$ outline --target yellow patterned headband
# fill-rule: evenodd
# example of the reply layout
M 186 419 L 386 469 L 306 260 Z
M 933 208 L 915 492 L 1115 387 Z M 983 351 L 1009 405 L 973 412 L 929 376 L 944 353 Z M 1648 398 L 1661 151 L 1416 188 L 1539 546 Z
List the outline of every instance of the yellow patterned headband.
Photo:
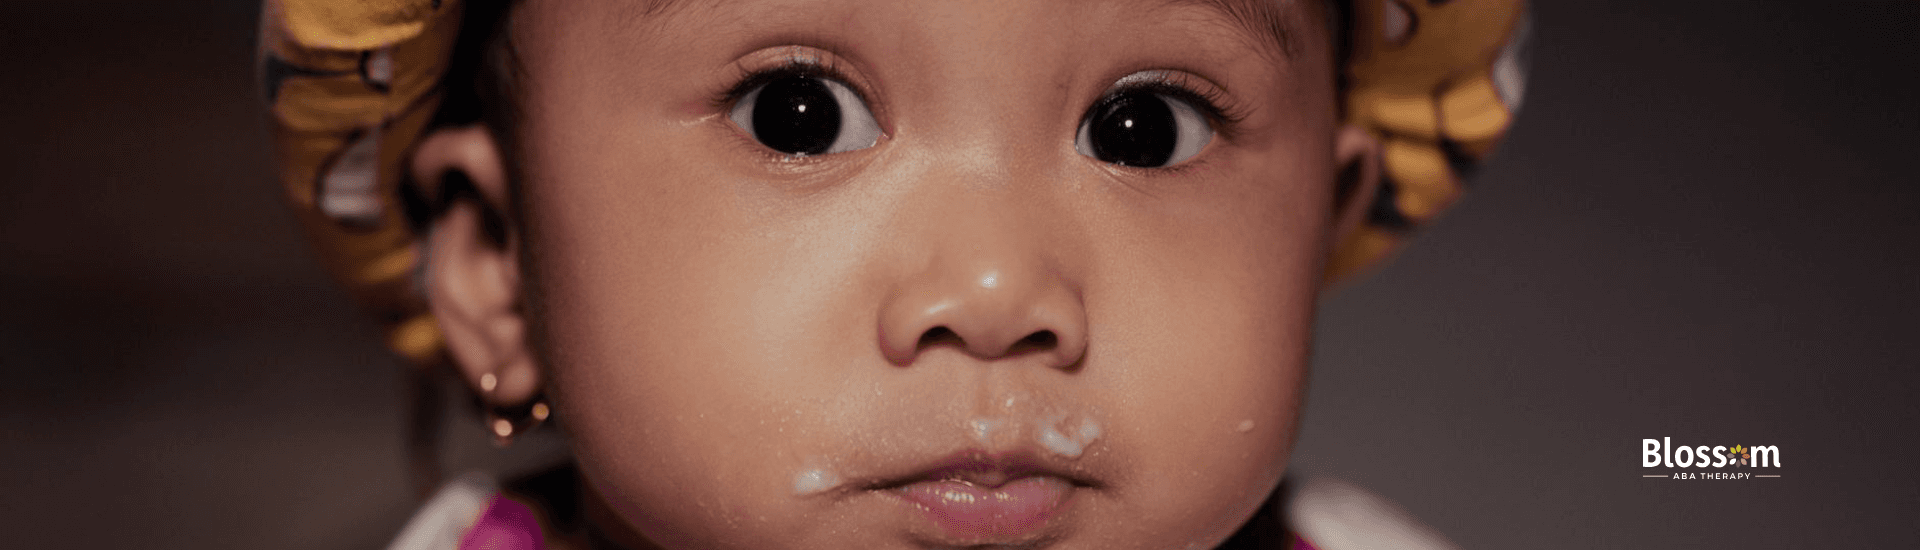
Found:
M 260 62 L 270 104 L 281 182 L 327 265 L 354 295 L 383 316 L 391 348 L 419 364 L 434 362 L 441 352 L 440 334 L 414 278 L 419 259 L 417 236 L 402 214 L 400 185 L 405 158 L 436 112 L 461 22 L 459 0 L 267 0 L 263 18 Z M 1416 227 L 1432 219 L 1458 197 L 1464 174 L 1488 155 L 1509 127 L 1524 91 L 1524 64 L 1520 58 L 1528 32 L 1524 0 L 1356 0 L 1352 5 L 1344 107 L 1348 121 L 1370 127 L 1382 141 L 1383 189 L 1366 226 L 1336 248 L 1327 277 L 1345 278 L 1386 257 Z

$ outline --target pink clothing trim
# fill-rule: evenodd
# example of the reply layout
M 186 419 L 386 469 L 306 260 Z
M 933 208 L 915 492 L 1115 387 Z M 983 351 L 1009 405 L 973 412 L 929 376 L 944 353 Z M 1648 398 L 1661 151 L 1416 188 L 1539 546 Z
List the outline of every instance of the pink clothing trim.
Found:
M 495 494 L 491 499 L 488 507 L 462 537 L 458 546 L 458 550 L 545 550 L 540 528 L 532 510 L 520 502 Z

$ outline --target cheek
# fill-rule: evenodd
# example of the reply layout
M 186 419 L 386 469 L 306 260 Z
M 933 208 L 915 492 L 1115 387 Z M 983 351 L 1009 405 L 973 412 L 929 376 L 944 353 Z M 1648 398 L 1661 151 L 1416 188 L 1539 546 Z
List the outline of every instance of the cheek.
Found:
M 583 469 L 598 479 L 611 501 L 627 505 L 625 516 L 644 533 L 682 533 L 694 547 L 742 534 L 699 530 L 751 519 L 764 522 L 792 496 L 795 472 L 822 446 L 833 447 L 833 438 L 819 418 L 855 386 L 836 366 L 855 363 L 827 342 L 851 339 L 830 337 L 846 324 L 792 314 L 801 311 L 819 311 L 837 295 L 802 276 L 782 277 L 781 261 L 762 261 L 778 254 L 753 245 L 722 253 L 725 242 L 710 242 L 709 250 L 682 252 L 675 268 L 642 267 L 634 262 L 601 258 L 605 270 L 623 273 L 617 277 L 595 276 L 597 269 L 547 282 L 554 299 L 576 305 L 549 309 L 544 329 L 560 415 L 565 418 Z M 789 518 L 773 514 L 774 525 Z
M 1093 328 L 1098 345 L 1090 346 L 1089 378 L 1106 378 L 1114 391 L 1115 428 L 1111 444 L 1134 461 L 1132 484 L 1139 495 L 1125 515 L 1149 519 L 1154 534 L 1193 533 L 1224 536 L 1259 505 L 1284 471 L 1293 436 L 1306 369 L 1312 313 L 1317 292 L 1322 213 L 1301 205 L 1317 204 L 1315 192 L 1291 197 L 1266 196 L 1236 205 L 1208 204 L 1210 224 L 1172 215 L 1173 223 L 1129 222 L 1140 230 L 1122 232 L 1101 255 L 1113 263 L 1089 290 L 1103 299 L 1089 299 L 1089 319 L 1103 320 Z
M 847 298 L 833 285 L 848 263 L 822 254 L 801 266 L 792 234 L 764 231 L 762 217 L 725 183 L 695 169 L 699 162 L 666 162 L 681 153 L 645 155 L 600 149 L 649 137 L 621 136 L 618 130 L 597 131 L 591 120 L 574 120 L 571 132 L 543 138 L 547 147 L 528 151 L 535 177 L 526 182 L 530 284 L 535 290 L 535 329 L 559 417 L 565 423 L 581 467 L 610 503 L 644 533 L 680 533 L 696 546 L 732 535 L 702 530 L 755 517 L 791 492 L 793 469 L 807 443 L 819 436 L 801 412 L 820 409 L 819 396 L 839 393 L 844 382 L 829 367 L 849 363 L 840 352 L 817 344 L 849 330 L 851 320 L 836 322 L 803 315 Z M 800 330 L 813 331 L 814 339 L 801 338 Z

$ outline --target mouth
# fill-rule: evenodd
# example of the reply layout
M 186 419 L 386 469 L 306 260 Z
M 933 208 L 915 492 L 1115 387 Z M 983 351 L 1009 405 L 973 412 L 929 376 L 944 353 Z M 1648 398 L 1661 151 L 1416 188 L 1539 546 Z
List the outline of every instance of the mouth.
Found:
M 866 490 L 891 496 L 914 510 L 932 527 L 933 543 L 1033 545 L 1057 535 L 1048 525 L 1070 508 L 1077 493 L 1102 487 L 1099 483 L 1033 452 L 990 454 L 980 451 L 964 451 L 933 463 L 913 473 L 872 483 Z

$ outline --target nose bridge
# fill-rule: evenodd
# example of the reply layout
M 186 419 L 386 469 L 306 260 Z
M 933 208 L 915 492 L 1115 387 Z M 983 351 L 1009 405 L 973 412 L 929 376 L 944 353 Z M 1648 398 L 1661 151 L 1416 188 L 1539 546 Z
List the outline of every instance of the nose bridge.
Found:
M 934 176 L 920 185 L 915 207 L 903 212 L 911 231 L 901 231 L 897 250 L 908 258 L 880 312 L 880 348 L 893 365 L 909 366 L 926 350 L 950 344 L 979 359 L 991 361 L 1030 355 L 1053 367 L 1067 368 L 1077 363 L 1085 349 L 1085 316 L 1078 285 L 1064 263 L 1058 241 L 1060 226 L 1043 214 L 1044 198 L 1025 185 L 970 185 L 941 180 L 957 175 L 949 171 L 946 177 Z
M 954 98 L 931 122 L 933 127 L 918 133 L 920 145 L 940 159 L 929 167 L 922 182 L 960 190 L 1032 192 L 1045 192 L 1042 188 L 1054 183 L 1061 146 L 1070 142 L 1072 129 L 1059 127 L 1047 102 L 1013 100 L 1005 98 L 1016 94 L 980 94 L 985 97 Z M 993 200 L 990 196 L 963 197 L 976 201 Z
M 1014 50 L 1007 45 L 1016 39 L 984 42 L 963 54 L 951 54 L 930 58 L 927 72 L 940 74 L 939 85 L 926 90 L 926 101 L 913 130 L 914 138 L 942 151 L 953 168 L 975 173 L 996 173 L 1004 179 L 1031 175 L 1059 153 L 1070 152 L 1074 129 L 1066 92 L 1069 77 L 1045 60 L 1056 56 L 1045 47 Z M 999 33 L 1025 37 L 1018 28 L 1000 28 Z M 997 183 L 975 177 L 974 185 Z

